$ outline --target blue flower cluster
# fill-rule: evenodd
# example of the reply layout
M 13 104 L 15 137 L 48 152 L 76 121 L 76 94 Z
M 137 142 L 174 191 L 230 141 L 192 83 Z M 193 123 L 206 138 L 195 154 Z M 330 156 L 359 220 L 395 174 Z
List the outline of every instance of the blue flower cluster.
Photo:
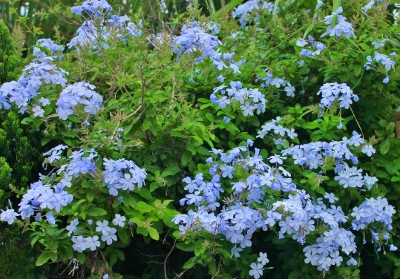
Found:
M 213 92 L 210 96 L 212 103 L 219 106 L 220 108 L 224 108 L 228 105 L 232 104 L 235 102 L 239 102 L 241 106 L 239 107 L 242 111 L 244 116 L 253 115 L 255 110 L 257 114 L 259 114 L 265 111 L 267 101 L 264 95 L 257 89 L 252 88 L 250 89 L 242 88 L 242 85 L 240 81 L 231 81 L 228 89 L 226 85 L 222 85 L 215 88 Z M 215 94 L 218 93 L 222 97 L 219 97 Z
M 57 102 L 58 107 L 56 111 L 59 115 L 62 120 L 66 120 L 68 116 L 75 113 L 74 108 L 79 105 L 84 105 L 84 111 L 88 113 L 88 116 L 85 121 L 87 122 L 89 115 L 94 115 L 101 107 L 103 100 L 102 96 L 92 90 L 96 87 L 92 85 L 85 82 L 78 82 L 73 84 L 72 84 L 63 89 Z
M 256 81 L 262 81 L 261 86 L 261 87 L 266 88 L 270 86 L 273 86 L 278 89 L 282 89 L 286 92 L 286 96 L 290 97 L 294 97 L 295 89 L 295 87 L 291 85 L 289 81 L 285 80 L 285 78 L 273 77 L 273 74 L 269 71 L 265 73 L 265 77 L 259 76 L 257 76 Z
M 242 28 L 244 28 L 249 21 L 250 16 L 253 11 L 263 10 L 267 10 L 269 13 L 273 13 L 274 7 L 273 3 L 260 0 L 250 0 L 245 3 L 240 5 L 235 8 L 232 14 L 234 18 L 240 17 L 240 23 Z M 257 23 L 258 19 L 258 14 L 256 14 L 255 22 L 256 21 Z
M 118 196 L 118 189 L 128 191 L 132 191 L 136 188 L 141 188 L 145 183 L 146 174 L 145 170 L 140 168 L 130 160 L 123 159 L 115 160 L 108 159 L 104 159 L 103 166 L 104 164 L 105 170 L 103 173 L 104 179 L 104 185 L 109 188 L 109 194 L 114 196 Z
M 183 235 L 205 230 L 214 235 L 220 235 L 233 244 L 231 256 L 240 257 L 241 250 L 252 246 L 252 235 L 259 229 L 266 231 L 277 226 L 279 238 L 289 237 L 302 244 L 307 244 L 307 235 L 316 233 L 320 234 L 315 243 L 304 247 L 305 260 L 325 273 L 333 265 L 340 266 L 343 261 L 342 253 L 349 257 L 347 265 L 354 265 L 353 255 L 356 251 L 355 235 L 346 228 L 349 220 L 353 230 L 366 229 L 372 225 L 384 235 L 391 227 L 391 218 L 395 211 L 384 198 L 370 199 L 355 208 L 346 216 L 341 207 L 333 204 L 339 199 L 334 194 L 326 193 L 323 198 L 314 199 L 303 190 L 299 190 L 293 182 L 290 174 L 282 165 L 287 155 L 292 156 L 296 164 L 312 169 L 321 168 L 329 157 L 333 157 L 336 163 L 334 170 L 336 174 L 335 180 L 345 188 L 349 187 L 358 188 L 365 186 L 369 190 L 377 181 L 376 177 L 362 176 L 361 170 L 346 164 L 345 159 L 357 164 L 357 159 L 349 148 L 364 146 L 365 153 L 372 153 L 371 148 L 355 131 L 350 139 L 345 138 L 341 141 L 319 142 L 295 146 L 284 150 L 281 155 L 273 155 L 268 158 L 269 163 L 265 163 L 260 155 L 260 150 L 256 148 L 252 157 L 249 148 L 254 143 L 249 140 L 247 146 L 240 146 L 226 153 L 218 149 L 211 150 L 212 157 L 208 158 L 210 181 L 204 180 L 205 174 L 199 172 L 193 180 L 187 176 L 183 181 L 188 194 L 180 201 L 181 205 L 189 205 L 193 207 L 185 214 L 179 214 L 172 220 L 179 225 L 179 231 Z M 295 132 L 277 125 L 279 118 L 265 128 L 266 132 L 277 129 L 275 133 L 294 137 Z M 257 279 L 261 276 L 264 264 L 258 262 L 251 265 L 250 275 Z M 224 180 L 228 180 L 231 186 L 229 190 L 223 189 Z M 280 201 L 274 192 L 282 195 Z
M 281 117 L 278 116 L 277 118 L 270 121 L 261 126 L 261 130 L 257 130 L 257 138 L 265 138 L 267 134 L 271 131 L 273 131 L 274 135 L 276 135 L 280 140 L 275 142 L 276 144 L 284 142 L 281 139 L 286 136 L 293 140 L 293 139 L 297 138 L 297 134 L 293 128 L 291 129 L 286 128 L 278 123 L 281 121 Z
M 197 53 L 200 55 L 195 60 L 196 63 L 200 63 L 207 57 L 209 57 L 217 70 L 230 69 L 235 73 L 240 73 L 239 67 L 246 61 L 235 62 L 233 59 L 234 53 L 221 53 L 218 48 L 221 43 L 216 35 L 208 34 L 207 29 L 215 34 L 219 32 L 217 25 L 212 23 L 202 26 L 200 26 L 198 22 L 194 22 L 183 26 L 181 30 L 181 35 L 172 37 L 172 47 L 175 53 L 180 56 L 191 53 Z M 159 34 L 155 40 L 158 41 L 163 42 L 162 34 Z M 219 80 L 223 79 L 222 75 Z
M 33 100 L 36 96 L 41 95 L 39 91 L 42 85 L 58 85 L 65 86 L 67 82 L 65 77 L 68 73 L 62 69 L 58 68 L 55 63 L 56 59 L 61 57 L 59 55 L 63 48 L 48 39 L 40 39 L 34 49 L 34 58 L 32 62 L 23 69 L 23 73 L 19 80 L 5 83 L 0 87 L 0 108 L 10 109 L 12 102 L 20 109 L 19 112 L 23 113 L 28 110 L 28 103 L 31 101 L 34 107 L 33 112 L 36 116 L 43 116 L 44 111 L 41 107 L 50 104 L 49 100 L 45 98 L 41 98 L 40 100 Z M 51 55 L 47 55 L 41 48 L 50 51 Z
M 71 8 L 72 13 L 82 16 L 86 20 L 77 31 L 76 36 L 67 44 L 69 48 L 75 47 L 79 50 L 87 47 L 92 51 L 94 50 L 105 49 L 109 48 L 108 40 L 120 40 L 126 43 L 127 37 L 133 37 L 140 36 L 142 33 L 139 26 L 131 22 L 131 19 L 127 16 L 120 16 L 111 14 L 112 9 L 106 0 L 86 0 L 79 6 L 75 6 Z
M 317 93 L 317 95 L 321 95 L 322 97 L 320 104 L 320 109 L 331 107 L 334 103 L 337 99 L 339 102 L 339 107 L 342 108 L 348 109 L 354 100 L 356 103 L 359 99 L 357 95 L 353 93 L 353 91 L 344 83 L 339 84 L 335 82 L 336 83 L 327 83 L 323 85 Z
M 34 215 L 35 211 L 40 211 L 46 209 L 55 210 L 56 212 L 60 212 L 61 208 L 67 205 L 72 202 L 73 196 L 65 191 L 65 187 L 62 183 L 58 183 L 52 187 L 48 184 L 43 184 L 42 180 L 37 182 L 32 183 L 30 189 L 28 189 L 27 193 L 23 195 L 21 202 L 19 204 L 20 207 L 19 210 L 22 218 L 28 218 Z M 54 218 L 51 214 L 51 219 L 47 218 L 49 222 L 55 224 Z M 40 215 L 36 216 L 40 218 Z
M 251 269 L 249 272 L 249 275 L 254 277 L 256 279 L 260 278 L 263 274 L 263 268 L 268 262 L 269 264 L 269 260 L 267 256 L 267 253 L 260 252 L 256 263 L 253 263 L 250 265 Z
M 300 51 L 300 55 L 307 57 L 314 57 L 320 54 L 326 47 L 326 45 L 320 42 L 315 40 L 312 36 L 308 36 L 308 41 L 302 38 L 299 38 L 296 42 L 296 46 L 302 47 L 302 50 Z M 307 47 L 308 48 L 303 48 L 303 47 Z M 310 45 L 310 47 L 307 46 Z
M 342 35 L 343 35 L 347 38 L 354 37 L 355 39 L 354 30 L 352 24 L 346 21 L 346 17 L 344 17 L 340 15 L 343 11 L 343 7 L 339 7 L 337 10 L 330 15 L 325 17 L 324 19 L 324 23 L 328 26 L 326 32 L 321 35 L 321 37 L 323 37 L 327 35 L 340 37 Z M 337 22 L 335 26 L 332 26 L 333 20 L 335 17 Z
M 17 216 L 20 216 L 20 214 L 16 213 L 14 209 L 10 208 L 12 209 L 1 210 L 0 217 L 0 221 L 2 221 L 6 222 L 10 225 L 14 223 L 14 219 L 15 220 Z
M 85 237 L 81 235 L 73 235 L 72 238 L 73 245 L 72 248 L 76 251 L 81 253 L 87 249 L 93 251 L 100 247 L 101 243 L 98 235 L 96 235 Z M 96 221 L 96 225 L 95 232 L 99 234 L 101 233 L 101 240 L 108 245 L 110 245 L 115 241 L 117 241 L 117 228 L 109 226 L 109 221 L 105 220 L 100 221 Z M 73 219 L 70 223 L 66 228 L 68 232 L 68 236 L 70 236 L 74 233 L 78 234 L 83 232 L 85 228 L 78 228 L 79 223 L 79 219 Z M 126 217 L 116 214 L 112 222 L 114 226 L 121 227 L 125 227 Z M 93 224 L 93 220 L 89 219 L 87 222 L 89 227 Z
M 379 53 L 380 52 L 375 51 L 373 59 L 370 55 L 366 57 L 367 62 L 364 66 L 366 70 L 376 70 L 376 65 L 381 65 L 385 68 L 386 72 L 386 77 L 381 81 L 385 84 L 387 84 L 390 80 L 388 74 L 390 70 L 394 69 L 395 65 L 395 62 L 388 57 L 387 55 Z M 395 54 L 394 52 L 389 55 L 394 56 Z

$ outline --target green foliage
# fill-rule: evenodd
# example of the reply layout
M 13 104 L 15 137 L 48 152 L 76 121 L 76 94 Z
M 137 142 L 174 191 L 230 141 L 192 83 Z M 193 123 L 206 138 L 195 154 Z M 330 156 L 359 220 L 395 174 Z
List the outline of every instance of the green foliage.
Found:
M 196 227 L 184 235 L 171 220 L 181 211 L 180 200 L 186 195 L 182 179 L 200 173 L 208 174 L 211 166 L 204 163 L 213 148 L 227 149 L 246 145 L 246 140 L 253 139 L 263 159 L 294 145 L 320 141 L 332 142 L 351 137 L 353 129 L 369 141 L 351 150 L 359 159 L 359 166 L 370 175 L 378 177 L 379 181 L 370 191 L 342 187 L 335 177 L 334 169 L 337 163 L 332 156 L 326 159 L 321 169 L 308 169 L 295 163 L 289 156 L 284 166 L 299 189 L 303 189 L 316 200 L 331 192 L 341 199 L 335 204 L 348 212 L 367 197 L 384 196 L 399 209 L 400 171 L 400 126 L 395 114 L 400 102 L 398 94 L 399 66 L 388 73 L 382 66 L 371 72 L 365 69 L 366 57 L 376 51 L 371 42 L 376 38 L 388 38 L 382 52 L 399 52 L 399 27 L 393 23 L 389 13 L 382 7 L 375 13 L 363 14 L 360 9 L 365 4 L 355 0 L 342 3 L 344 14 L 358 31 L 356 37 L 320 37 L 327 27 L 321 20 L 341 5 L 339 0 L 315 12 L 315 4 L 308 1 L 276 1 L 272 13 L 266 10 L 250 13 L 248 27 L 242 28 L 231 16 L 233 8 L 243 1 L 235 1 L 223 8 L 208 1 L 201 3 L 193 2 L 186 14 L 177 2 L 167 2 L 174 7 L 174 14 L 167 18 L 172 30 L 163 27 L 159 41 L 153 40 L 152 34 L 162 20 L 161 15 L 144 24 L 142 35 L 122 41 L 111 39 L 97 42 L 95 51 L 89 47 L 65 51 L 63 58 L 53 60 L 56 66 L 69 72 L 68 83 L 83 81 L 94 85 L 103 98 L 103 106 L 97 114 L 91 115 L 78 105 L 66 121 L 59 119 L 56 105 L 62 86 L 45 83 L 40 89 L 40 95 L 49 99 L 52 104 L 45 108 L 44 117 L 34 116 L 30 106 L 23 121 L 13 109 L 0 115 L 0 206 L 4 208 L 12 194 L 8 187 L 13 184 L 15 193 L 37 180 L 44 150 L 39 145 L 54 146 L 60 142 L 68 145 L 63 156 L 52 163 L 45 159 L 51 173 L 41 179 L 50 185 L 60 183 L 62 178 L 57 172 L 71 161 L 72 152 L 81 149 L 87 155 L 92 148 L 97 152 L 94 173 L 81 173 L 71 178 L 71 185 L 66 190 L 74 199 L 66 206 L 54 211 L 56 224 L 45 221 L 45 210 L 35 213 L 36 220 L 17 221 L 17 227 L 28 231 L 30 245 L 20 247 L 21 257 L 9 251 L 26 235 L 13 234 L 0 273 L 17 278 L 24 272 L 38 270 L 49 277 L 67 273 L 80 278 L 101 278 L 106 273 L 116 278 L 160 278 L 165 277 L 206 278 L 248 278 L 251 263 L 256 262 L 258 252 L 269 252 L 272 269 L 264 269 L 264 278 L 364 278 L 368 274 L 369 262 L 377 269 L 375 276 L 400 277 L 399 260 L 395 252 L 387 251 L 375 261 L 370 258 L 379 247 L 362 243 L 363 238 L 372 239 L 370 231 L 357 233 L 359 266 L 342 266 L 333 268 L 324 274 L 317 272 L 316 267 L 304 263 L 303 246 L 289 238 L 279 238 L 277 229 L 257 232 L 252 239 L 253 246 L 244 248 L 239 259 L 231 256 L 232 244 L 223 237 Z M 210 22 L 200 11 L 206 5 L 213 19 L 220 24 L 221 53 L 235 52 L 235 61 L 246 60 L 238 73 L 227 68 L 217 71 L 209 57 L 197 64 L 198 50 L 178 57 L 170 45 L 171 38 L 184 22 L 198 21 L 200 25 Z M 224 75 L 226 86 L 231 81 L 241 81 L 243 88 L 259 89 L 268 101 L 265 113 L 244 116 L 239 102 L 220 108 L 210 101 L 210 93 L 222 83 L 217 80 L 218 75 Z M 132 160 L 147 172 L 146 185 L 131 191 L 119 191 L 117 196 L 111 195 L 104 180 L 104 158 Z M 117 240 L 108 245 L 104 241 L 94 250 L 80 252 L 72 248 L 74 243 L 66 227 L 74 220 L 79 220 L 80 228 L 72 235 L 97 236 L 96 222 L 111 221 L 117 213 L 125 216 L 129 223 L 116 227 Z M 349 110 L 341 109 L 337 100 L 327 110 L 319 107 L 321 96 L 316 94 L 321 86 L 329 82 L 346 83 L 360 98 L 359 102 L 351 104 Z M 44 36 L 44 19 L 56 24 L 55 15 L 65 11 L 65 17 L 79 19 L 67 9 L 74 1 L 55 4 L 48 12 L 40 12 L 30 30 L 32 37 Z M 277 142 L 283 135 L 271 133 L 264 137 L 256 136 L 262 125 L 272 119 L 279 119 L 277 123 L 298 133 L 298 138 Z M 313 58 L 300 55 L 301 48 L 296 43 L 299 38 L 310 40 L 308 35 L 322 41 L 327 47 Z M 295 97 L 288 96 L 282 87 L 262 86 L 262 80 L 269 74 L 287 81 L 296 89 Z M 135 2 L 114 1 L 121 11 L 136 13 L 133 18 L 140 19 L 147 10 Z M 262 212 L 268 211 L 273 203 L 288 195 L 267 189 L 264 195 L 271 198 L 268 204 L 252 203 L 252 207 Z M 74 33 L 76 26 L 69 25 L 55 36 L 60 42 Z M 327 228 L 319 223 L 315 233 L 307 236 L 307 243 L 313 243 Z M 234 194 L 229 182 L 224 182 L 224 204 L 228 204 Z M 392 242 L 400 248 L 400 241 L 396 234 L 400 228 L 395 215 Z M 361 152 L 366 144 L 374 145 L 377 152 L 370 158 Z M 18 17 L 19 22 L 28 28 L 33 12 L 30 5 L 28 17 Z M 244 182 L 251 172 L 237 169 L 234 175 Z M 14 262 L 24 260 L 28 263 L 22 271 L 15 271 Z M 385 74 L 390 75 L 390 83 L 382 84 Z M 397 65 L 400 61 L 397 53 L 393 58 Z M 42 4 L 47 9 L 49 4 L 45 0 Z
M 17 79 L 20 73 L 19 68 L 21 65 L 21 58 L 20 54 L 15 51 L 15 47 L 13 42 L 9 31 L 3 20 L 0 20 L 0 84 L 13 80 Z

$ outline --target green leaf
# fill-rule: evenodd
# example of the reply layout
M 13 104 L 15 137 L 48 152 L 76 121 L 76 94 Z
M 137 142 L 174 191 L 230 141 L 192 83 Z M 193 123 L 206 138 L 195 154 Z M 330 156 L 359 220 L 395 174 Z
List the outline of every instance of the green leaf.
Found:
M 211 262 L 210 260 L 208 264 L 209 272 L 212 276 L 213 275 L 217 272 L 217 268 L 216 264 L 214 260 L 211 260 Z
M 90 208 L 87 213 L 87 215 L 92 216 L 103 216 L 107 214 L 107 211 L 103 209 L 98 207 L 93 207 L 95 208 Z
M 192 160 L 193 156 L 191 153 L 192 152 L 185 151 L 182 156 L 181 158 L 181 162 L 183 166 L 185 166 Z
M 138 194 L 142 197 L 148 200 L 152 200 L 153 198 L 151 194 L 150 190 L 144 187 L 143 187 L 138 190 Z
M 395 127 L 395 123 L 394 122 L 390 122 L 386 127 L 386 132 L 388 135 L 392 133 L 393 132 Z
M 118 230 L 118 235 L 120 240 L 125 244 L 129 244 L 130 242 L 130 237 L 126 229 L 120 229 L 122 230 Z
M 381 143 L 380 149 L 380 153 L 383 155 L 387 154 L 390 148 L 390 140 L 391 139 L 387 138 Z
M 94 190 L 90 189 L 88 189 L 87 192 L 87 198 L 88 202 L 92 202 L 94 198 Z
M 192 258 L 188 260 L 183 266 L 184 269 L 188 269 L 192 268 L 195 264 L 194 258 Z
M 155 240 L 159 240 L 159 234 L 156 229 L 152 227 L 148 227 L 147 229 L 151 238 Z
M 314 122 L 310 122 L 302 125 L 302 128 L 307 129 L 314 129 L 321 126 L 321 123 L 318 121 L 312 121 Z
M 163 177 L 172 176 L 180 172 L 181 170 L 178 165 L 174 165 L 174 166 L 169 167 L 166 169 L 161 173 L 161 177 Z
M 150 212 L 156 209 L 152 206 L 142 201 L 140 201 L 136 204 L 136 208 L 135 209 L 142 213 L 145 213 Z
M 38 258 L 36 262 L 36 266 L 40 266 L 44 264 L 51 259 L 54 259 L 54 261 L 57 257 L 57 253 L 52 252 L 48 251 L 44 251 Z
M 188 244 L 181 242 L 182 243 L 177 243 L 176 246 L 178 249 L 186 252 L 190 252 L 194 251 L 194 245 L 193 243 L 189 244 Z
M 203 144 L 203 139 L 202 139 L 198 136 L 191 136 L 191 137 L 201 144 Z

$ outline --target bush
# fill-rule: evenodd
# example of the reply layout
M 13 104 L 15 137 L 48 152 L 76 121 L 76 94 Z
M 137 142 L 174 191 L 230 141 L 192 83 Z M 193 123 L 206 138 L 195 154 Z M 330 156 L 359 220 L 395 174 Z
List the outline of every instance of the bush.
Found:
M 270 276 L 277 278 L 364 277 L 369 270 L 370 254 L 379 253 L 376 276 L 400 277 L 396 254 L 398 243 L 395 211 L 398 179 L 396 114 L 399 73 L 396 67 L 399 42 L 396 6 L 382 3 L 334 2 L 332 6 L 307 1 L 275 2 L 249 1 L 241 5 L 231 4 L 209 17 L 203 16 L 196 1 L 190 1 L 178 29 L 165 28 L 156 35 L 139 13 L 133 18 L 118 15 L 106 1 L 88 0 L 66 12 L 69 17 L 81 18 L 83 24 L 65 48 L 49 39 L 39 39 L 33 51 L 32 62 L 25 67 L 20 80 L 2 84 L 0 106 L 8 109 L 13 106 L 30 115 L 21 122 L 45 133 L 41 143 L 54 147 L 44 153 L 48 173 L 32 184 L 22 198 L 17 211 L 10 206 L 0 214 L 1 220 L 26 226 L 30 231 L 31 245 L 40 252 L 35 261 L 51 276 L 62 276 L 63 272 L 89 278 L 176 277 L 210 274 L 213 278 L 254 277 Z M 146 260 L 155 264 L 132 267 L 119 263 L 128 260 L 142 263 Z M 49 263 L 58 267 L 50 271 Z

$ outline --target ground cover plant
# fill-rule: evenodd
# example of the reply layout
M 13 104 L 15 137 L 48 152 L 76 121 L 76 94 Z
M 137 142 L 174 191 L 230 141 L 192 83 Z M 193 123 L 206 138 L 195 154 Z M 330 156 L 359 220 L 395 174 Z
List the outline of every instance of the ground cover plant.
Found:
M 21 248 L 35 263 L 35 270 L 2 265 L 6 278 L 16 278 L 27 273 L 36 278 L 200 278 L 349 278 L 371 276 L 378 278 L 400 278 L 400 262 L 397 257 L 399 189 L 400 124 L 398 114 L 400 99 L 398 95 L 399 5 L 383 1 L 334 1 L 330 3 L 306 1 L 234 1 L 206 17 L 196 1 L 188 1 L 186 12 L 162 22 L 164 8 L 152 10 L 151 20 L 141 13 L 125 15 L 105 0 L 86 0 L 75 4 L 68 10 L 54 7 L 69 19 L 80 24 L 72 38 L 62 45 L 62 38 L 38 38 L 18 78 L 1 83 L 0 92 L 0 108 L 5 111 L 15 110 L 23 117 L 21 123 L 28 132 L 41 132 L 44 162 L 36 180 L 22 188 L 17 188 L 2 174 L 13 196 L 3 199 L 0 220 L 27 235 L 31 248 Z M 31 35 L 40 36 L 40 28 L 32 28 Z

